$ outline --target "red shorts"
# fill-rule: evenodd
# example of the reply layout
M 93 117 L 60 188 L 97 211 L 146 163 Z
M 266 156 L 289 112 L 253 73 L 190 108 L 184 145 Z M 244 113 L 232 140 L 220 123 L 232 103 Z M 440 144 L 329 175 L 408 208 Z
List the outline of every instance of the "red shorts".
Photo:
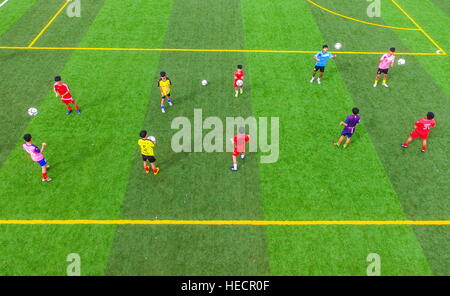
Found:
M 420 133 L 415 130 L 409 135 L 413 138 L 413 139 L 419 137 L 424 140 L 426 140 L 428 137 L 428 133 Z
M 62 102 L 65 104 L 69 104 L 70 103 L 75 104 L 75 100 L 74 102 L 73 98 L 70 98 L 66 99 L 62 99 Z
M 232 156 L 238 156 L 242 153 L 245 154 L 245 151 L 238 152 L 238 150 L 235 146 L 233 153 L 232 151 Z
M 235 83 L 239 80 L 241 79 L 235 79 L 233 85 L 234 83 L 234 87 L 243 87 L 243 85 L 241 86 L 239 86 Z

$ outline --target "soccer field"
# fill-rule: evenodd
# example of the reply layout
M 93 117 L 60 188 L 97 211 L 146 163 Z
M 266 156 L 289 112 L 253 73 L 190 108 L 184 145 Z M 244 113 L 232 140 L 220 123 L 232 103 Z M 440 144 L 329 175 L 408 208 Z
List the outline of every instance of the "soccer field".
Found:
M 449 60 L 450 44 L 450 5 L 441 0 L 202 0 L 9 0 L 0 4 L 0 51 L 0 247 L 0 275 L 67 275 L 68 254 L 79 254 L 82 275 L 367 275 L 374 254 L 379 255 L 381 275 L 450 275 L 450 139 Z M 231 152 L 178 152 L 173 150 L 174 121 L 183 116 L 195 125 L 197 113 L 224 121 L 230 117 L 278 119 L 277 161 L 263 163 L 269 152 L 257 151 L 239 160 L 239 171 L 231 172 Z M 428 152 L 422 153 L 419 138 L 407 150 L 400 147 L 413 129 L 414 123 L 432 110 L 438 125 L 430 132 Z M 156 159 L 161 171 L 156 175 L 144 173 L 137 141 L 142 128 L 157 138 Z M 35 144 L 47 143 L 44 154 L 51 167 L 52 182 L 41 182 L 39 166 L 22 150 L 23 134 L 31 133 Z M 391 47 L 396 47 L 396 59 L 406 59 L 405 65 L 396 64 L 389 72 L 389 87 L 373 87 L 379 59 Z M 334 147 L 343 127 L 339 125 L 355 106 L 360 109 L 361 121 L 348 149 Z M 55 75 L 61 75 L 83 112 L 71 115 L 52 91 Z M 321 84 L 310 82 L 315 54 L 327 43 L 337 59 L 329 61 Z M 160 112 L 160 94 L 156 84 L 160 72 L 165 70 L 173 83 L 172 98 L 175 105 Z M 234 98 L 233 71 L 241 63 L 245 72 L 244 94 Z M 31 106 L 39 110 L 35 117 L 26 112 Z M 369 16 L 369 10 L 382 12 L 380 16 Z M 204 127 L 200 139 L 212 128 Z M 337 51 L 333 45 L 339 42 L 343 47 Z

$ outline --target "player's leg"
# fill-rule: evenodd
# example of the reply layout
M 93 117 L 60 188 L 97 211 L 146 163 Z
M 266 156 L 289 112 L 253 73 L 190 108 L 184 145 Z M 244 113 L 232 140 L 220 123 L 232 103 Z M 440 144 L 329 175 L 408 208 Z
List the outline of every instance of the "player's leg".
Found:
M 160 170 L 156 165 L 156 160 L 154 156 L 150 156 L 149 159 L 149 161 L 151 165 L 154 175 L 158 174 L 159 170 Z
M 351 136 L 349 135 L 348 134 L 347 139 L 344 145 L 343 144 L 343 148 L 347 148 L 350 143 L 351 139 Z
M 409 144 L 411 143 L 414 138 L 412 135 L 410 135 L 404 144 L 400 145 L 404 148 L 408 148 Z
M 428 151 L 427 150 L 427 139 L 422 139 L 422 147 L 421 151 L 424 152 Z
M 169 106 L 173 106 L 173 104 L 171 100 L 170 94 L 167 94 L 166 97 L 167 97 L 167 101 L 169 105 Z
M 47 163 L 45 158 L 38 162 L 41 167 L 42 179 L 42 181 L 48 182 L 52 180 L 52 179 L 48 177 L 47 172 L 47 167 L 48 169 Z
M 143 163 L 144 171 L 147 173 L 149 173 L 149 168 L 147 162 L 147 157 L 143 155 L 142 158 L 143 156 Z
M 343 135 L 341 135 L 338 141 L 333 144 L 336 145 L 338 148 L 344 139 L 346 137 Z
M 238 97 L 239 93 L 239 89 L 237 85 L 235 85 L 234 89 L 235 87 L 235 97 Z
M 376 87 L 378 83 L 379 79 L 381 75 L 380 71 L 378 70 L 375 80 L 373 87 Z
M 388 75 L 386 72 L 383 77 L 383 84 L 381 84 L 385 87 L 388 87 L 387 82 Z
M 161 100 L 160 106 L 162 113 L 165 113 L 165 105 L 164 107 L 165 96 L 163 96 Z
M 240 94 L 243 94 L 243 86 L 244 85 L 240 86 L 239 91 L 240 89 Z
M 63 102 L 66 106 L 68 110 L 67 113 L 67 114 L 71 114 L 73 110 L 72 109 L 69 103 Z
M 239 151 L 238 153 L 236 146 L 232 154 L 233 165 L 230 169 L 233 171 L 237 171 L 238 167 L 237 169 L 237 158 L 235 158 L 239 155 Z
M 321 67 L 320 70 L 319 78 L 317 79 L 317 83 L 320 84 L 321 82 L 321 80 L 323 77 L 325 69 L 325 67 Z
M 79 113 L 80 115 L 81 111 L 79 107 L 75 101 L 73 99 L 71 103 L 74 105 L 74 106 L 77 111 L 78 115 Z
M 313 72 L 312 77 L 310 81 L 310 83 L 313 83 L 314 80 L 317 72 L 317 67 L 315 67 Z

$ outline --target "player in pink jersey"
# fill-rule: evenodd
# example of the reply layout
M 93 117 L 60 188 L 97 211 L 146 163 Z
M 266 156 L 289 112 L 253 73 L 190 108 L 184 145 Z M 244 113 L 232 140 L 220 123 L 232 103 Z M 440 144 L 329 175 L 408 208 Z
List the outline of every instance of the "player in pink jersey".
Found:
M 383 84 L 381 84 L 385 87 L 388 87 L 387 82 L 389 68 L 394 66 L 395 58 L 395 48 L 392 47 L 388 53 L 383 55 L 380 59 L 380 60 L 377 73 L 373 87 L 377 87 L 378 81 L 382 73 L 384 75 L 383 80 Z
M 43 152 L 46 146 L 46 143 L 42 143 L 42 147 L 40 150 L 38 146 L 32 144 L 32 136 L 29 134 L 25 134 L 23 138 L 25 141 L 25 143 L 23 143 L 23 150 L 30 154 L 32 160 L 36 162 L 41 166 L 42 172 L 42 181 L 47 182 L 51 181 L 52 179 L 47 176 L 47 170 L 50 166 L 48 165 L 46 160 L 43 154 Z
M 233 164 L 233 165 L 230 169 L 233 171 L 237 171 L 237 156 L 240 155 L 241 159 L 244 159 L 245 155 L 246 147 L 246 143 L 250 141 L 249 135 L 245 134 L 245 130 L 244 127 L 240 127 L 239 130 L 239 134 L 236 136 L 230 139 L 234 146 L 234 150 L 232 154 Z
M 419 119 L 414 125 L 415 129 L 410 135 L 405 143 L 401 145 L 404 148 L 408 148 L 413 139 L 420 137 L 422 140 L 422 147 L 421 152 L 426 152 L 427 150 L 427 141 L 429 133 L 431 129 L 431 127 L 435 127 L 436 123 L 434 119 L 434 113 L 432 112 L 428 112 L 426 117 L 424 118 Z

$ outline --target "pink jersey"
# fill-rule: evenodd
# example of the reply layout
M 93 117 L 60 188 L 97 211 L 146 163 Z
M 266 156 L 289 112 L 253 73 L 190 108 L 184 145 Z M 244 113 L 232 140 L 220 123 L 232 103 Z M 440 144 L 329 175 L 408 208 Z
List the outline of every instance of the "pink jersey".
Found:
M 44 157 L 40 150 L 37 146 L 33 144 L 29 145 L 27 143 L 23 143 L 23 150 L 24 150 L 29 153 L 33 161 L 37 161 L 36 162 L 40 161 L 45 158 Z
M 236 143 L 235 150 L 237 150 L 237 152 L 241 153 L 245 152 L 245 145 L 248 141 L 249 143 L 249 135 L 245 134 L 240 134 L 234 137 L 234 143 Z
M 393 55 L 389 56 L 388 54 L 384 54 L 380 60 L 380 62 L 378 68 L 381 69 L 388 69 L 391 63 L 394 63 L 395 60 L 395 56 Z

